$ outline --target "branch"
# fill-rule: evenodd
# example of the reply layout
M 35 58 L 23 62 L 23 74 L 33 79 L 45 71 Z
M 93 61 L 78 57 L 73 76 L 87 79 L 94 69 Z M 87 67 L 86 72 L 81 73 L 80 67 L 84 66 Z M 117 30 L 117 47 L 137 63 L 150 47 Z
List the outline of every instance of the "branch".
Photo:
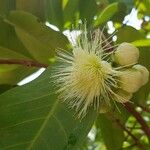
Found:
M 131 128 L 127 127 L 130 132 L 132 132 L 133 128 L 134 130 L 137 123 L 136 120 Z M 129 134 L 128 136 L 127 134 L 126 139 L 128 139 Z M 141 130 L 141 127 L 140 128 Z
M 147 125 L 145 121 L 142 117 L 140 113 L 135 110 L 134 106 L 130 103 L 125 103 L 124 106 L 136 119 L 139 123 L 140 123 L 141 127 L 147 136 L 150 141 L 150 129 L 148 125 Z
M 115 120 L 118 126 L 122 129 L 128 133 L 128 135 L 130 135 L 132 137 L 136 144 L 137 145 L 141 148 L 144 146 L 140 143 L 138 138 L 135 137 L 137 136 L 135 136 L 122 124 L 121 123 L 119 119 L 117 119 Z
M 15 59 L 0 59 L 0 64 L 4 64 L 15 65 L 21 65 L 29 67 L 37 67 L 42 68 L 40 67 L 46 68 L 49 66 L 47 64 L 43 64 L 36 61 L 31 60 L 27 60 Z

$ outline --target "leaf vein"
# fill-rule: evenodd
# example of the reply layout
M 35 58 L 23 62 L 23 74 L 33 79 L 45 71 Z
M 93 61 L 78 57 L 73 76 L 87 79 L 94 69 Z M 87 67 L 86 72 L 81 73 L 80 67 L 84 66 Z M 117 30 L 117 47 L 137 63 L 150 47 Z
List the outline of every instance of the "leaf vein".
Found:
M 41 118 L 32 119 L 21 122 L 13 125 L 2 128 L 0 129 L 2 130 L 7 129 L 18 126 L 19 125 L 25 124 L 26 123 L 33 122 L 39 120 L 45 119 L 45 117 L 39 117 Z
M 31 150 L 34 145 L 35 141 L 36 142 L 43 131 L 49 120 L 53 115 L 53 114 L 56 109 L 59 102 L 59 100 L 57 99 L 53 106 L 53 107 L 49 112 L 46 118 L 45 119 L 45 120 L 41 126 L 39 130 L 35 136 L 31 143 L 27 149 L 27 150 Z
M 61 123 L 56 116 L 53 115 L 53 117 L 57 122 L 60 127 L 61 130 L 64 134 L 67 142 L 68 138 L 68 137 L 65 129 Z
M 28 102 L 32 102 L 37 100 L 41 98 L 43 98 L 47 96 L 52 95 L 48 93 L 46 94 L 36 98 L 34 98 L 30 100 L 26 101 L 26 100 L 22 102 L 9 105 L 5 106 L 6 107 L 1 107 L 1 109 L 4 108 L 2 109 L 6 108 L 18 105 L 23 104 Z
M 3 148 L 3 150 L 7 150 L 11 148 L 18 147 L 16 146 L 24 145 L 30 143 L 31 143 L 31 141 L 27 141 L 25 142 L 24 142 L 16 144 L 10 145 L 6 147 Z

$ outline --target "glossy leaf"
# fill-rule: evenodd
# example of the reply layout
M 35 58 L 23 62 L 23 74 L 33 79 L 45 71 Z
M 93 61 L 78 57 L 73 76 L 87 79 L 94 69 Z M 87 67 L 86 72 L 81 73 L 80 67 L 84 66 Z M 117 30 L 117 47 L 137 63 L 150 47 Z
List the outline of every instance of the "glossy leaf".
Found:
M 51 66 L 44 73 L 44 74 L 34 81 L 21 87 L 17 87 L 4 93 L 5 94 L 0 95 L 0 149 L 19 150 L 41 149 L 47 150 L 51 149 L 56 150 L 65 149 L 70 150 L 77 149 L 83 143 L 84 139 L 87 135 L 96 117 L 96 113 L 91 110 L 87 115 L 82 121 L 76 118 L 73 110 L 68 109 L 67 104 L 61 102 L 57 97 L 55 93 L 55 89 L 50 77 L 51 73 Z
M 132 44 L 133 44 L 138 47 L 149 47 L 150 45 L 150 40 L 148 39 L 140 39 L 142 40 L 137 40 L 132 42 Z
M 29 58 L 25 56 L 12 50 L 8 49 L 4 47 L 1 47 L 0 45 L 0 59 L 27 59 Z
M 0 69 L 2 69 L 0 73 L 0 84 L 4 84 L 17 85 L 17 83 L 24 79 L 26 77 L 30 75 L 34 72 L 37 71 L 38 68 L 31 67 L 21 66 L 19 65 L 17 68 L 16 66 L 12 68 L 9 68 L 10 66 L 6 65 L 8 66 L 4 66 L 8 68 L 2 68 Z
M 10 89 L 14 87 L 13 86 L 8 84 L 4 84 L 0 85 L 0 93 L 1 95 L 4 91 L 5 92 Z
M 32 57 L 31 56 L 25 48 L 17 36 L 13 27 L 7 23 L 5 21 L 4 23 L 4 18 L 0 18 L 0 46 L 10 49 L 16 52 L 26 56 L 28 57 Z
M 34 16 L 31 14 L 21 11 L 14 11 L 12 12 L 11 12 L 6 21 L 16 28 L 15 29 L 15 30 L 18 36 L 29 52 L 33 57 L 35 59 L 40 62 L 46 63 L 50 63 L 49 59 L 53 57 L 54 57 L 55 51 L 57 48 L 67 49 L 68 40 L 67 39 L 64 35 L 60 33 L 55 31 L 48 27 L 44 24 L 38 21 L 38 18 Z
M 63 29 L 63 23 L 64 25 L 63 16 L 63 7 L 62 0 L 46 0 L 46 11 L 47 21 L 52 24 L 56 26 L 61 30 Z
M 64 27 L 67 28 L 71 28 L 73 24 L 74 26 L 75 28 L 78 24 L 79 19 L 78 15 L 79 11 L 78 4 L 79 6 L 79 0 L 75 0 L 71 1 L 68 0 L 65 5 L 63 9 L 64 23 Z
M 122 25 L 122 21 L 123 22 L 125 17 L 128 13 L 127 12 L 127 6 L 129 5 L 127 5 L 123 2 L 120 1 L 118 4 L 118 8 L 116 13 L 113 15 L 112 20 L 114 22 L 121 23 Z
M 117 33 L 118 34 L 116 34 L 118 38 L 117 39 L 117 43 L 128 42 L 132 42 L 136 40 L 139 40 L 144 38 L 144 34 L 140 33 L 139 31 L 134 28 L 130 26 L 127 26 L 120 28 Z
M 134 2 L 131 0 L 122 0 L 119 2 L 125 3 L 127 7 L 128 12 L 129 14 L 134 5 Z M 114 2 L 118 2 L 118 0 L 107 0 L 112 3 Z
M 109 5 L 102 11 L 98 17 L 95 22 L 95 26 L 97 26 L 107 22 L 117 11 L 118 9 L 118 3 L 116 2 L 117 3 L 113 3 Z
M 83 22 L 86 22 L 87 26 L 91 24 L 93 20 L 94 15 L 97 13 L 97 5 L 95 0 L 80 0 L 79 3 L 79 9 L 80 17 Z

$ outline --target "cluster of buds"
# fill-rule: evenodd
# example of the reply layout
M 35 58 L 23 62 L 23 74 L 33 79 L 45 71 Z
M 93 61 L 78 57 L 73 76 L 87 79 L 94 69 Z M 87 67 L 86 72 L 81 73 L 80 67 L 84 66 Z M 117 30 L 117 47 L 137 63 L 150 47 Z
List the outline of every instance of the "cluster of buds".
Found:
M 55 72 L 54 76 L 55 84 L 58 88 L 57 92 L 60 93 L 60 99 L 67 102 L 70 107 L 76 110 L 79 118 L 81 118 L 85 116 L 89 107 L 91 106 L 95 109 L 102 113 L 107 112 L 111 106 L 111 102 L 117 102 L 124 103 L 128 101 L 132 98 L 133 93 L 137 91 L 139 88 L 147 83 L 149 78 L 149 71 L 143 66 L 138 64 L 139 55 L 139 51 L 136 47 L 131 44 L 127 43 L 123 43 L 119 45 L 115 51 L 110 53 L 106 52 L 104 43 L 99 32 L 95 33 L 95 37 L 90 40 L 88 39 L 86 29 L 81 36 L 77 43 L 73 48 L 72 53 L 67 52 L 63 51 L 59 51 L 57 57 L 60 65 L 55 68 Z M 113 65 L 115 61 L 115 65 Z
M 123 91 L 121 92 L 120 90 L 118 93 L 122 94 L 126 97 L 123 102 L 123 103 L 126 102 L 131 99 L 132 95 L 132 93 L 134 93 L 138 91 L 140 87 L 144 85 L 148 82 L 149 78 L 149 72 L 146 67 L 143 66 L 139 64 L 137 64 L 138 62 L 139 56 L 139 52 L 138 48 L 133 45 L 129 43 L 123 43 L 119 45 L 116 51 L 115 51 L 113 55 L 113 59 L 118 65 L 122 66 L 120 72 L 118 72 L 119 86 Z
M 113 54 L 111 54 L 112 61 L 113 61 L 120 67 L 115 68 L 117 69 L 119 68 L 119 71 L 116 72 L 118 79 L 118 87 L 115 92 L 120 98 L 116 98 L 115 101 L 122 103 L 126 103 L 127 102 L 132 98 L 133 94 L 133 93 L 137 92 L 140 88 L 148 82 L 149 78 L 149 72 L 147 68 L 139 64 L 137 64 L 139 59 L 139 49 L 133 45 L 129 43 L 123 42 L 125 43 L 120 44 Z M 100 106 L 100 113 L 105 113 L 109 111 L 111 106 L 105 103 L 104 104 Z

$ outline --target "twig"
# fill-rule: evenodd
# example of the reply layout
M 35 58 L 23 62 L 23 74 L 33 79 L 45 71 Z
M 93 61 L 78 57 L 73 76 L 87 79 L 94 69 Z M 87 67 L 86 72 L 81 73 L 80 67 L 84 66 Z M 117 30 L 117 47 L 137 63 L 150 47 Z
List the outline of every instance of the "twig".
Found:
M 150 129 L 148 125 L 147 125 L 145 121 L 142 117 L 140 113 L 135 110 L 134 106 L 130 103 L 125 103 L 124 106 L 136 119 L 139 123 L 140 123 L 141 127 L 147 136 L 150 141 Z
M 127 127 L 130 132 L 132 132 L 133 128 L 134 130 L 137 123 L 138 122 L 136 122 L 135 121 L 132 127 L 132 128 Z M 129 133 L 126 137 L 126 139 L 128 139 Z M 141 128 L 140 127 L 140 129 L 141 129 Z
M 122 125 L 119 119 L 117 119 L 115 120 L 118 126 L 122 129 L 128 133 L 128 135 L 130 135 L 137 145 L 141 148 L 143 147 L 141 143 L 140 143 L 138 138 L 135 137 L 124 125 Z
M 122 124 L 119 118 L 115 118 L 117 117 L 112 113 L 110 113 L 109 116 L 112 121 L 121 129 L 122 129 L 122 130 L 127 132 L 127 136 L 131 136 L 131 137 L 134 141 L 137 146 L 142 149 L 143 147 L 143 146 L 140 142 L 138 138 L 134 135 L 132 133 L 128 128 L 126 128 L 124 124 Z M 128 140 L 126 139 L 126 137 L 124 141 Z
M 0 64 L 6 64 L 13 65 L 18 64 L 16 65 L 21 65 L 29 67 L 37 67 L 42 68 L 40 67 L 46 68 L 49 66 L 47 64 L 43 64 L 36 61 L 30 60 L 15 59 L 0 59 Z

